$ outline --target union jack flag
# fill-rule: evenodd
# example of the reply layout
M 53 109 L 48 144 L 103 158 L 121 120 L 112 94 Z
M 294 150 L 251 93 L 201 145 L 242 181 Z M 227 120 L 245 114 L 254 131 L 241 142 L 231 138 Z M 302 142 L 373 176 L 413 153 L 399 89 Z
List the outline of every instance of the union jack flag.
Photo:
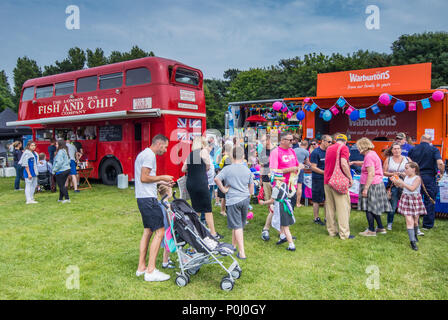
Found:
M 189 119 L 189 127 L 192 128 L 202 128 L 202 121 L 199 119 Z
M 177 137 L 179 141 L 186 140 L 187 140 L 188 136 L 188 135 L 187 131 L 183 130 L 178 130 L 177 135 Z
M 187 128 L 187 119 L 185 118 L 178 118 L 177 123 L 177 128 Z

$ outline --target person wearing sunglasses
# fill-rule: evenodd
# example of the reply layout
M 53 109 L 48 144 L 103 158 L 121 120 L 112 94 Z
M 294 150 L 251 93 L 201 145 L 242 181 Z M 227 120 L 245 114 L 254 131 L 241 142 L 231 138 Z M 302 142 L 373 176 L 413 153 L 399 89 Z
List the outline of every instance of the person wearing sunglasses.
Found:
M 312 174 L 312 199 L 313 205 L 314 223 L 321 225 L 326 225 L 321 220 L 319 216 L 319 210 L 320 204 L 324 204 L 325 200 L 324 181 L 325 157 L 327 148 L 331 145 L 332 141 L 332 137 L 328 135 L 323 135 L 321 144 L 310 154 L 310 159 Z M 325 215 L 325 206 L 324 208 L 324 217 Z

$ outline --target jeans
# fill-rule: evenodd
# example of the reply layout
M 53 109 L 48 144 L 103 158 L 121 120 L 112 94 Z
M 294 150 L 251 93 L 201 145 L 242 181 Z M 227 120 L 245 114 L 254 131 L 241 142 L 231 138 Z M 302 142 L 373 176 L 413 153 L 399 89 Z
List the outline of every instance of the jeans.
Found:
M 396 210 L 398 206 L 398 202 L 401 196 L 402 191 L 401 189 L 394 186 L 392 186 L 391 189 L 391 197 L 390 202 L 392 207 L 392 211 L 388 213 L 387 219 L 387 223 L 390 224 L 392 224 L 394 220 L 394 215 Z
M 375 232 L 374 223 L 376 219 L 377 224 L 379 229 L 384 229 L 381 219 L 381 216 L 368 211 L 366 211 L 366 215 L 368 223 L 368 228 L 371 232 Z
M 65 182 L 66 182 L 70 172 L 69 168 L 68 170 L 56 175 L 56 181 L 59 187 L 60 194 L 59 195 L 59 200 L 63 200 L 64 196 L 66 200 L 69 200 L 69 197 L 67 189 L 65 186 Z
M 424 215 L 423 220 L 423 228 L 431 229 L 434 225 L 435 217 L 435 206 L 428 197 L 424 191 L 423 186 L 421 188 L 421 194 L 423 198 L 425 207 L 428 215 Z M 435 202 L 438 190 L 435 177 L 430 175 L 421 175 L 422 180 L 430 197 L 431 197 Z
M 19 164 L 14 164 L 14 167 L 16 171 L 16 175 L 15 179 L 14 188 L 16 190 L 20 189 L 20 181 L 23 177 L 23 167 Z

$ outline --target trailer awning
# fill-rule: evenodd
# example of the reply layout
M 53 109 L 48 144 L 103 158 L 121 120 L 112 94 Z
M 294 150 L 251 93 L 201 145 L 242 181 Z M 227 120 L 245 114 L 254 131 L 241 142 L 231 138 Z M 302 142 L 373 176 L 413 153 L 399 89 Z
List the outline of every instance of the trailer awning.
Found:
M 64 123 L 84 121 L 110 120 L 113 119 L 134 118 L 139 117 L 161 117 L 161 109 L 146 109 L 144 110 L 133 110 L 117 111 L 104 113 L 100 113 L 81 115 L 66 116 L 46 118 L 18 121 L 13 121 L 5 123 L 8 126 L 15 126 L 38 125 L 43 125 L 59 123 Z

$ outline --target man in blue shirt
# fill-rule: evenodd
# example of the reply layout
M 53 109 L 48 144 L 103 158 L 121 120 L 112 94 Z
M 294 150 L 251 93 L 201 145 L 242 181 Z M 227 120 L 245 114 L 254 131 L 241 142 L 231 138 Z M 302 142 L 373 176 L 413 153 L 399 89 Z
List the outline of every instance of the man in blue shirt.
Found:
M 438 170 L 443 174 L 445 170 L 445 166 L 441 157 L 439 150 L 435 147 L 431 145 L 431 136 L 427 135 L 423 135 L 420 140 L 420 144 L 413 148 L 409 153 L 410 158 L 419 165 L 421 178 L 424 185 L 421 189 L 421 193 L 424 200 L 424 204 L 427 212 L 423 219 L 423 229 L 429 229 L 433 228 L 435 219 L 435 205 L 431 200 L 435 201 L 438 192 L 438 188 L 436 180 L 436 176 Z M 423 235 L 422 233 L 417 235 Z
M 396 135 L 395 141 L 399 143 L 401 145 L 402 151 L 402 155 L 406 157 L 410 156 L 409 155 L 409 151 L 414 148 L 413 147 L 412 145 L 408 144 L 406 138 L 406 134 L 402 132 Z
M 314 223 L 321 225 L 325 225 L 319 217 L 319 206 L 324 203 L 325 199 L 324 182 L 324 173 L 325 163 L 326 149 L 332 144 L 332 140 L 331 136 L 327 135 L 323 135 L 321 144 L 311 153 L 310 158 L 311 167 L 312 173 L 312 199 L 313 203 Z M 324 217 L 325 215 L 325 207 L 324 209 Z

